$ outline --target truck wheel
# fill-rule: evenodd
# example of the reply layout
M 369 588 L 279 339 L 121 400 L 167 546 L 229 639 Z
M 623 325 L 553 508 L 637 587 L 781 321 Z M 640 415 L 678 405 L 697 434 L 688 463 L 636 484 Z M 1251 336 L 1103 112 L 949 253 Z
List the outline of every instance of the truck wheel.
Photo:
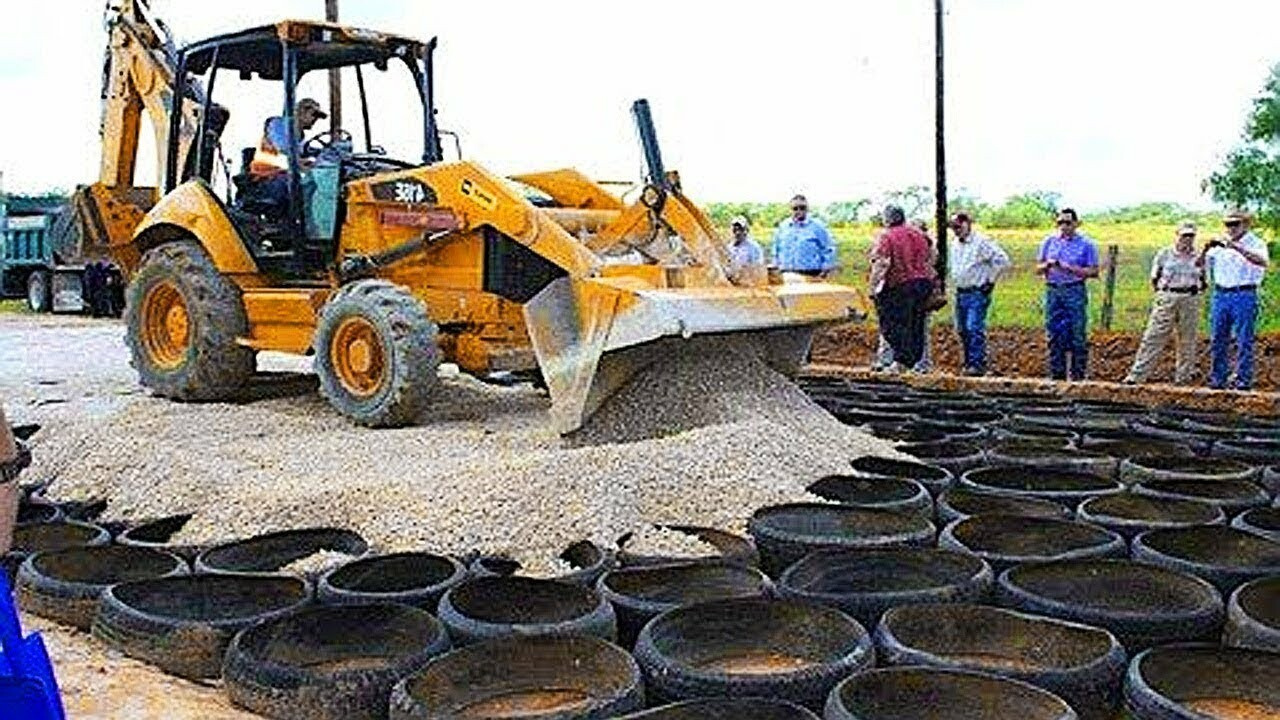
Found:
M 421 415 L 437 382 L 439 355 L 436 325 L 429 319 L 426 306 L 404 288 L 382 280 L 361 280 L 341 288 L 321 310 L 315 338 L 315 367 L 323 394 L 334 407 L 357 423 L 371 427 L 393 427 L 409 424 Z
M 50 274 L 44 270 L 35 270 L 28 275 L 27 282 L 27 306 L 33 312 L 42 313 L 50 311 L 52 298 Z
M 239 289 L 216 269 L 201 247 L 193 241 L 177 241 L 161 245 L 147 252 L 126 294 L 126 340 L 142 384 L 160 396 L 186 401 L 214 401 L 232 399 L 246 386 L 256 368 L 253 350 L 236 344 L 236 338 L 248 335 L 248 322 Z

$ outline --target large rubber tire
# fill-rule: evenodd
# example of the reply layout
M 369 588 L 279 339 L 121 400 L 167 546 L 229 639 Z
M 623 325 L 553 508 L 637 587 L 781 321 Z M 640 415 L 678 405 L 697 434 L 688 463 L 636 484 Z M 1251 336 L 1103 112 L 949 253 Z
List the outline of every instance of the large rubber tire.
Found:
M 52 304 L 52 288 L 51 277 L 48 271 L 42 270 L 35 270 L 28 275 L 26 286 L 26 296 L 28 309 L 37 313 L 50 312 Z
M 438 381 L 436 373 L 440 358 L 436 326 L 429 318 L 425 304 L 404 288 L 383 280 L 361 280 L 341 288 L 322 309 L 315 336 L 315 368 L 323 395 L 340 412 L 359 424 L 371 427 L 394 427 L 410 424 L 421 416 Z M 361 362 L 354 360 L 349 352 L 359 341 L 368 358 Z
M 186 562 L 174 555 L 155 549 L 113 545 L 105 545 L 36 553 L 26 558 L 18 572 L 17 598 L 24 611 L 85 631 L 89 630 L 103 592 L 113 585 L 124 582 L 189 574 L 189 568 Z
M 127 288 L 125 316 L 126 340 L 141 383 L 159 396 L 185 401 L 220 401 L 234 399 L 247 385 L 255 370 L 254 350 L 237 344 L 236 340 L 249 334 L 247 317 L 239 289 L 217 269 L 196 241 L 185 240 L 166 243 L 146 252 L 141 267 Z M 169 323 L 170 314 L 179 319 Z M 183 337 L 174 337 L 184 329 Z

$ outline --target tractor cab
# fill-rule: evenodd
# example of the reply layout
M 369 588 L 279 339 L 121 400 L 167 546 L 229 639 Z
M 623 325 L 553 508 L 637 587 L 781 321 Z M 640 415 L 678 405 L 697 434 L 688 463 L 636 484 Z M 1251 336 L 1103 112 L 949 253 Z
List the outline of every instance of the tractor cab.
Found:
M 178 143 L 170 143 L 166 164 L 167 192 L 198 177 L 222 204 L 260 269 L 284 280 L 318 278 L 336 264 L 337 235 L 344 213 L 342 188 L 351 180 L 432 164 L 442 158 L 433 109 L 432 62 L 435 40 L 426 43 L 390 34 L 309 21 L 286 21 L 196 42 L 179 52 L 175 95 L 200 97 L 198 138 L 179 169 Z M 180 114 L 172 113 L 169 137 L 179 138 Z M 344 106 L 349 113 L 345 122 L 323 110 Z M 223 147 L 237 147 L 238 167 L 234 167 Z M 329 128 L 313 125 L 317 119 L 328 119 Z

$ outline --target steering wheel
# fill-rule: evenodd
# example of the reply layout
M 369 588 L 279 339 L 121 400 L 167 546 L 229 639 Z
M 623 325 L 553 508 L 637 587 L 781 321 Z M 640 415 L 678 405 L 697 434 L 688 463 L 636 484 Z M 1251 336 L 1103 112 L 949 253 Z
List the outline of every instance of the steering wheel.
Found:
M 350 132 L 340 128 L 323 131 L 305 140 L 301 148 L 301 156 L 310 157 L 319 155 L 325 150 L 340 142 L 351 143 L 353 138 Z

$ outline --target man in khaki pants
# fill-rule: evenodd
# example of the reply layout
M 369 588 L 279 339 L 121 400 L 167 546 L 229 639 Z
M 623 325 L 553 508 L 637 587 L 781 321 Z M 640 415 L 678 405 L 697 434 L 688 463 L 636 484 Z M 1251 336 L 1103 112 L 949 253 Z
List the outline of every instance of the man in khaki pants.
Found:
M 1206 287 L 1203 263 L 1195 248 L 1196 228 L 1193 223 L 1183 223 L 1178 229 L 1175 245 L 1161 249 L 1154 258 L 1151 273 L 1151 280 L 1155 295 L 1147 326 L 1131 370 L 1123 382 L 1130 384 L 1146 382 L 1171 334 L 1176 337 L 1176 358 L 1175 383 L 1185 385 L 1193 382 L 1197 368 L 1197 337 L 1201 308 L 1200 296 Z

